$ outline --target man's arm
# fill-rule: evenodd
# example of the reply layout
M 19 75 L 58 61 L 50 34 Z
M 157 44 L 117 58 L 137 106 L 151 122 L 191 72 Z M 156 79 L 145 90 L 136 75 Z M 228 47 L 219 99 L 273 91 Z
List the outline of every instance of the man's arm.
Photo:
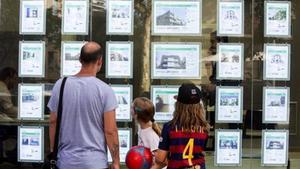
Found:
M 118 131 L 115 116 L 115 110 L 112 111 L 104 113 L 104 130 L 106 142 L 109 149 L 111 153 L 111 155 L 113 162 L 113 166 L 111 166 L 115 169 L 119 169 L 119 165 L 120 161 L 119 156 L 119 146 Z
M 54 145 L 55 139 L 56 128 L 57 118 L 57 113 L 51 112 L 50 115 L 49 126 L 49 130 L 50 146 L 50 152 L 53 152 Z
M 11 118 L 17 118 L 18 108 L 14 106 L 13 106 L 9 108 L 5 110 L 4 109 L 4 113 Z
M 17 118 L 18 111 L 17 106 L 16 108 L 12 102 L 12 97 L 8 89 L 0 89 L 0 101 L 1 105 L 0 106 L 3 110 L 2 114 L 3 113 L 4 113 L 11 118 Z

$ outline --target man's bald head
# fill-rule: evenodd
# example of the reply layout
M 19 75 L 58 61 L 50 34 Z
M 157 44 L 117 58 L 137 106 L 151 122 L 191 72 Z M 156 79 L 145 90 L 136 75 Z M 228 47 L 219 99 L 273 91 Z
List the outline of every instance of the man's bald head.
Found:
M 98 43 L 94 42 L 88 42 L 81 48 L 80 61 L 83 64 L 87 64 L 94 63 L 102 57 L 102 49 L 100 45 Z

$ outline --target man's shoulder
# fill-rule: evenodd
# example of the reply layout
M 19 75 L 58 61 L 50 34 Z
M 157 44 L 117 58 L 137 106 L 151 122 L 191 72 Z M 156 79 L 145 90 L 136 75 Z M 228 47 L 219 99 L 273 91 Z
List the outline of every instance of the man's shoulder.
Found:
M 103 81 L 95 77 L 83 78 L 77 78 L 74 76 L 69 76 L 66 81 L 66 85 L 69 86 L 67 85 L 71 83 L 73 84 L 77 82 L 81 83 L 82 84 L 81 82 L 84 81 L 85 83 L 86 84 L 90 86 L 94 86 L 93 88 L 95 89 L 94 87 L 95 87 L 102 91 L 110 91 L 112 90 L 110 86 Z M 55 86 L 57 86 L 57 87 L 61 86 L 63 78 L 61 78 L 56 81 Z
M 60 85 L 62 83 L 63 77 L 59 79 L 55 82 L 55 85 Z
M 104 87 L 109 87 L 109 85 L 100 79 L 95 77 L 93 77 L 93 80 L 95 83 Z
M 67 78 L 67 82 L 69 78 L 70 81 L 84 81 L 90 83 L 88 84 L 92 84 L 103 87 L 109 87 L 109 85 L 105 83 L 105 82 L 100 79 L 96 77 L 79 78 L 78 78 L 75 76 L 70 76 Z M 58 80 L 57 83 L 61 83 L 61 82 L 63 78 L 62 78 Z
M 8 91 L 6 84 L 4 82 L 0 81 L 0 90 L 1 92 L 5 92 Z
M 109 85 L 100 79 L 99 79 L 95 77 L 94 77 L 90 79 L 89 84 L 91 85 L 93 82 L 93 86 L 98 89 L 96 90 L 103 94 L 105 95 L 109 95 L 113 93 L 113 90 L 110 85 Z
M 109 85 L 100 79 L 99 79 L 95 77 L 92 79 L 95 84 L 96 85 L 103 90 L 106 91 L 112 90 L 110 85 Z

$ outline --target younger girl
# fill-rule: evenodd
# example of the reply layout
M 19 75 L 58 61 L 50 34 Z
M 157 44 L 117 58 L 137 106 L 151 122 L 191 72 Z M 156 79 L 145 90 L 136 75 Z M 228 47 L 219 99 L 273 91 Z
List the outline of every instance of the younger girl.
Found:
M 159 138 L 161 131 L 159 127 L 154 121 L 154 117 L 155 111 L 153 103 L 148 99 L 144 97 L 138 97 L 133 101 L 132 106 L 132 113 L 133 117 L 138 124 L 139 124 L 138 137 L 138 145 L 146 147 L 150 149 L 153 153 L 158 149 L 159 139 Z

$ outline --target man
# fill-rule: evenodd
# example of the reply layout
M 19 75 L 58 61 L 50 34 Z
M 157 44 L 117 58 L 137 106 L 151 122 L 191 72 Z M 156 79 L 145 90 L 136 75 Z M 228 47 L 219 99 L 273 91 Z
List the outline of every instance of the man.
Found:
M 6 67 L 0 70 L 0 120 L 3 121 L 13 121 L 14 118 L 17 118 L 18 109 L 14 105 L 12 101 L 12 96 L 11 92 L 17 84 L 17 72 L 14 68 L 10 67 Z M 14 163 L 17 158 L 17 147 L 16 142 L 17 132 L 17 128 L 16 126 L 12 126 L 0 125 L 0 161 L 4 161 L 3 159 L 5 158 L 5 161 L 10 161 L 10 162 Z
M 17 107 L 14 106 L 12 102 L 11 96 L 11 92 L 10 91 L 14 88 L 17 83 L 17 73 L 15 69 L 10 67 L 5 67 L 7 68 L 3 68 L 0 72 L 0 119 L 5 120 L 11 120 L 11 118 L 16 118 L 17 116 Z
M 96 74 L 100 71 L 102 64 L 102 49 L 96 42 L 89 42 L 84 45 L 81 50 L 80 60 L 82 67 L 79 73 L 74 76 L 68 77 L 65 84 L 63 100 L 63 108 L 60 133 L 57 165 L 59 169 L 97 169 L 108 168 L 106 147 L 108 146 L 113 160 L 112 167 L 114 169 L 119 169 L 119 151 L 118 132 L 115 117 L 115 110 L 117 107 L 117 101 L 112 89 L 107 84 L 96 78 Z M 59 93 L 62 81 L 60 78 L 56 83 L 53 89 L 51 97 L 48 106 L 51 111 L 50 118 L 50 148 L 53 152 L 59 97 Z

